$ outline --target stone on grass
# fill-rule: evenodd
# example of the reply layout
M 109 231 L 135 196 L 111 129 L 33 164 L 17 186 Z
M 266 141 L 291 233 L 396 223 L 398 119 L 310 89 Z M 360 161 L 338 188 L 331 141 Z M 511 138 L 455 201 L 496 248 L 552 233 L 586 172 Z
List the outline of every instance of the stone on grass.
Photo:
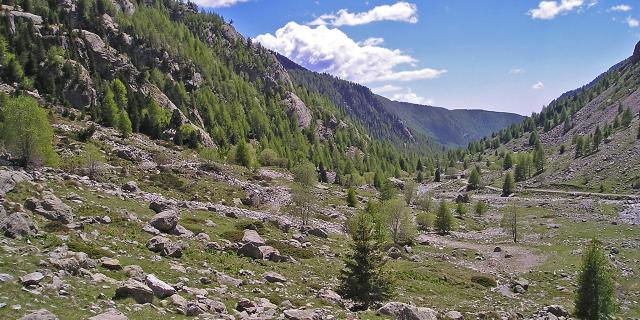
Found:
M 133 279 L 129 279 L 128 281 L 122 282 L 116 290 L 116 298 L 132 298 L 138 303 L 144 304 L 145 303 L 150 303 L 153 301 L 154 295 L 153 291 L 145 284 L 139 281 Z
M 121 312 L 116 309 L 112 308 L 110 308 L 104 312 L 95 316 L 88 318 L 88 320 L 128 320 L 128 317 L 127 317 Z
M 166 210 L 157 214 L 150 220 L 149 224 L 155 228 L 162 232 L 166 232 L 170 231 L 175 228 L 178 222 L 178 215 L 177 211 L 173 210 Z
M 266 243 L 264 239 L 254 230 L 246 229 L 245 231 L 244 229 L 244 234 L 242 240 L 243 243 L 252 243 L 259 246 L 264 244 Z
M 419 307 L 398 302 L 389 302 L 382 307 L 378 309 L 377 313 L 384 315 L 391 316 L 396 319 L 426 320 L 437 320 L 437 313 L 435 310 L 427 308 Z
M 49 311 L 45 309 L 41 309 L 32 312 L 23 316 L 23 317 L 19 318 L 19 320 L 58 320 L 58 318 L 54 314 Z
M 37 285 L 44 279 L 44 275 L 40 272 L 35 272 L 27 274 L 19 278 L 21 282 L 24 286 Z
M 322 316 L 312 309 L 288 309 L 283 312 L 285 319 L 296 320 L 318 320 L 322 319 Z
M 149 288 L 151 288 L 154 294 L 157 298 L 162 299 L 169 297 L 176 294 L 176 289 L 171 286 L 163 281 L 159 279 L 153 274 L 148 274 L 146 277 L 146 283 Z
M 287 281 L 287 279 L 283 276 L 275 272 L 271 272 L 271 271 L 263 274 L 263 278 L 267 281 L 271 283 L 283 283 Z
M 106 257 L 104 257 L 99 260 L 101 266 L 109 270 L 115 271 L 122 270 L 122 266 L 120 264 L 119 260 L 117 259 Z

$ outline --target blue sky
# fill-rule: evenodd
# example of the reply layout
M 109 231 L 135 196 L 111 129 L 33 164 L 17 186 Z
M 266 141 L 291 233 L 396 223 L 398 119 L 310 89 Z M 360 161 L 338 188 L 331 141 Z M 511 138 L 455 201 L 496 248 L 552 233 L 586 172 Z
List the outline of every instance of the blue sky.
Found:
M 527 114 L 536 111 L 564 92 L 584 85 L 616 63 L 630 56 L 634 46 L 640 39 L 640 3 L 636 0 L 564 0 L 550 1 L 516 0 L 436 0 L 404 1 L 270 0 L 199 0 L 195 2 L 234 21 L 234 25 L 240 32 L 289 57 L 300 64 L 315 71 L 324 71 L 368 86 L 378 93 L 396 100 L 429 104 L 451 108 L 478 108 Z

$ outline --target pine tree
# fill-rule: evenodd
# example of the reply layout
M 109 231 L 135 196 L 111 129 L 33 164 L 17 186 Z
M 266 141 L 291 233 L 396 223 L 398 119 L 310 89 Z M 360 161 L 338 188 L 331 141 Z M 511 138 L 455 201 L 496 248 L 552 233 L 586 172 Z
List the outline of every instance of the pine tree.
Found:
M 624 128 L 629 127 L 633 119 L 633 115 L 629 107 L 627 107 L 623 113 L 621 123 Z
M 416 180 L 418 183 L 422 183 L 424 179 L 423 172 L 424 171 L 420 170 L 417 175 Z
M 537 174 L 538 173 L 544 171 L 545 161 L 545 156 L 544 149 L 540 141 L 538 141 L 535 146 L 535 147 L 533 155 L 533 162 L 535 166 Z
M 354 225 L 350 233 L 352 239 L 351 250 L 347 255 L 345 261 L 345 267 L 339 276 L 340 284 L 336 291 L 340 295 L 344 298 L 350 299 L 358 304 L 358 309 L 365 310 L 376 303 L 388 300 L 392 294 L 392 283 L 383 269 L 385 261 L 379 244 L 376 240 L 374 223 L 370 214 L 366 213 L 359 213 L 355 219 Z
M 441 182 L 441 175 L 440 168 L 437 168 L 435 172 L 434 182 Z
M 380 199 L 383 201 L 387 201 L 393 199 L 396 195 L 396 189 L 392 182 L 388 179 L 385 179 L 382 184 L 380 194 Z
M 448 234 L 452 230 L 453 226 L 453 217 L 445 201 L 446 200 L 441 200 L 436 217 L 435 224 L 435 228 L 438 233 L 442 235 Z
M 456 210 L 456 214 L 460 217 L 464 217 L 464 216 L 466 213 L 466 207 L 465 207 L 463 202 L 458 202 L 457 205 Z
M 250 150 L 247 144 L 244 140 L 240 140 L 240 141 L 236 147 L 236 149 L 235 160 L 237 164 L 244 166 L 248 168 L 252 165 L 252 158 Z
M 503 170 L 508 170 L 512 168 L 513 166 L 513 162 L 512 157 L 510 153 L 507 153 L 503 161 Z
M 101 110 L 101 118 L 102 122 L 105 126 L 109 126 L 113 127 L 117 123 L 118 111 L 119 109 L 116 103 L 114 94 L 111 88 L 107 87 L 102 101 Z
M 518 182 L 524 181 L 527 179 L 526 170 L 526 161 L 525 157 L 521 157 L 521 158 L 516 166 L 514 175 L 515 177 L 515 181 Z
M 475 168 L 473 168 L 470 174 L 467 189 L 469 191 L 478 189 L 480 186 L 480 174 L 479 170 L 476 166 Z
M 374 175 L 373 182 L 375 188 L 379 190 L 380 190 L 383 184 L 383 182 L 382 173 L 379 171 L 381 170 L 376 170 Z
M 616 115 L 614 119 L 613 126 L 614 129 L 616 129 L 620 127 L 620 120 L 618 115 Z
M 530 135 L 529 137 L 529 141 L 528 142 L 530 146 L 531 146 L 535 145 L 538 140 L 539 140 L 539 136 L 538 135 L 537 130 L 534 129 Z
M 578 287 L 575 299 L 575 314 L 578 319 L 592 320 L 611 319 L 616 310 L 614 284 L 610 274 L 610 264 L 603 251 L 602 244 L 596 240 L 592 240 L 588 246 L 583 257 L 581 269 L 578 278 Z
M 132 124 L 127 112 L 125 110 L 121 110 L 119 113 L 117 123 L 118 130 L 120 133 L 122 138 L 125 139 L 129 137 L 132 133 Z
M 358 202 L 357 200 L 355 188 L 351 187 L 348 189 L 347 196 L 347 203 L 349 207 L 356 207 Z
M 502 197 L 506 197 L 510 195 L 514 192 L 515 186 L 515 184 L 512 176 L 510 172 L 507 172 L 504 179 L 502 191 Z
M 517 212 L 515 207 L 509 207 L 503 216 L 501 222 L 501 227 L 509 234 L 510 234 L 514 243 L 517 243 L 518 235 L 518 217 Z
M 583 151 L 584 139 L 582 136 L 578 136 L 576 139 L 576 141 L 575 146 L 576 144 L 575 151 L 575 158 L 578 158 L 582 156 L 583 155 Z
M 602 140 L 602 133 L 599 126 L 596 126 L 595 132 L 593 138 L 593 150 L 596 151 L 599 149 L 599 146 Z
M 323 183 L 327 183 L 328 182 L 328 178 L 326 170 L 324 166 L 323 162 L 320 162 L 319 167 L 319 181 Z

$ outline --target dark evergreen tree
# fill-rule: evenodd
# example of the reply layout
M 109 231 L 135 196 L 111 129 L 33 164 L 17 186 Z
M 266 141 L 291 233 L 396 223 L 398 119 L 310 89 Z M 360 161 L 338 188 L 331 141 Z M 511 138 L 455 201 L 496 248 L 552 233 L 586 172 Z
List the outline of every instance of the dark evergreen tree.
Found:
M 593 320 L 612 319 L 617 309 L 615 302 L 615 295 L 614 284 L 610 272 L 611 267 L 609 262 L 603 251 L 602 244 L 596 240 L 592 240 L 587 247 L 583 256 L 581 269 L 578 278 L 578 287 L 575 299 L 575 314 L 578 319 Z
M 510 172 L 507 172 L 504 179 L 502 190 L 502 197 L 506 197 L 514 193 L 515 189 L 515 184 L 512 176 Z
M 347 196 L 347 203 L 349 207 L 356 207 L 358 202 L 357 200 L 355 188 L 351 187 L 348 189 Z
M 386 274 L 383 268 L 385 264 L 379 242 L 377 240 L 373 219 L 371 215 L 367 213 L 359 213 L 356 217 L 350 232 L 351 237 L 353 241 L 351 245 L 351 250 L 347 255 L 345 261 L 345 267 L 341 272 L 339 278 L 340 284 L 336 290 L 338 294 L 345 298 L 353 300 L 357 305 L 358 309 L 365 310 L 377 303 L 388 300 L 392 294 L 392 283 Z
M 437 232 L 442 235 L 447 234 L 452 230 L 453 226 L 453 217 L 450 210 L 446 204 L 445 200 L 441 200 L 437 213 L 435 223 L 434 225 Z

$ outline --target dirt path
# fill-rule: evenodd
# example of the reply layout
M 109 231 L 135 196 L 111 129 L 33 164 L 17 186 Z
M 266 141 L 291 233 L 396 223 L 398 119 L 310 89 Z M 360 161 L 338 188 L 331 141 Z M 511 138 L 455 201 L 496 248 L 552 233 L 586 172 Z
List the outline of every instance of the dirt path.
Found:
M 565 195 L 574 197 L 579 196 L 592 197 L 608 199 L 619 200 L 640 200 L 640 195 L 626 194 L 597 193 L 592 192 L 574 191 L 569 191 L 553 189 L 526 188 L 522 191 L 533 193 L 537 193 L 559 195 Z M 502 192 L 502 189 L 496 187 L 490 186 L 485 186 L 486 189 L 497 192 Z
M 460 238 L 459 233 L 455 233 L 451 236 L 441 236 L 433 234 L 424 234 L 420 235 L 420 239 L 427 239 L 432 246 L 456 249 L 465 249 L 477 252 L 477 256 L 455 256 L 453 262 L 456 264 L 484 273 L 492 274 L 498 276 L 507 276 L 516 275 L 528 272 L 544 261 L 544 257 L 535 254 L 529 250 L 519 245 L 503 243 L 480 243 Z M 495 247 L 501 247 L 501 252 L 494 252 Z M 512 257 L 506 258 L 507 254 Z M 482 257 L 477 260 L 476 257 Z

